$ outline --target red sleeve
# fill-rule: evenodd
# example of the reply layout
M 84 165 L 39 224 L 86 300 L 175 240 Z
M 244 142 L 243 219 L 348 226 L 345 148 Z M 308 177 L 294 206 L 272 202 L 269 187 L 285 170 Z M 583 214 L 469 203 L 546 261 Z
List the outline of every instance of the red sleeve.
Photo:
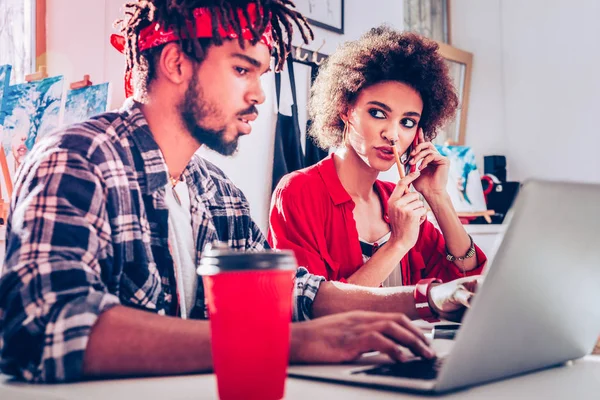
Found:
M 430 222 L 426 220 L 423 224 L 419 240 L 420 249 L 425 265 L 422 275 L 422 279 L 435 277 L 440 279 L 444 282 L 450 281 L 461 277 L 481 274 L 483 267 L 487 261 L 487 257 L 475 243 L 476 256 L 478 263 L 477 267 L 463 274 L 462 270 L 453 262 L 446 260 L 446 247 L 445 240 L 441 232 Z
M 333 279 L 333 273 L 324 260 L 328 258 L 326 244 L 323 211 L 324 206 L 321 198 L 307 187 L 301 188 L 296 187 L 302 182 L 284 178 L 275 191 L 272 198 L 269 221 L 270 225 L 268 235 L 268 241 L 272 248 L 292 250 L 296 257 L 299 266 L 305 267 L 310 273 L 323 276 L 328 280 Z

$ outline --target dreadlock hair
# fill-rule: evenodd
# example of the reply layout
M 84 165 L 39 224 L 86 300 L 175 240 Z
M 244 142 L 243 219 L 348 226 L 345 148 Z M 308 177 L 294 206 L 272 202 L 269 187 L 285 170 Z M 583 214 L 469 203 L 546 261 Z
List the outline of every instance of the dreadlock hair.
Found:
M 203 60 L 209 47 L 213 45 L 222 45 L 223 39 L 219 33 L 219 21 L 225 30 L 232 29 L 237 33 L 239 44 L 243 49 L 245 44 L 238 12 L 240 9 L 246 20 L 251 21 L 247 8 L 248 4 L 256 3 L 256 23 L 248 26 L 252 34 L 251 44 L 256 45 L 270 22 L 274 41 L 273 51 L 276 72 L 281 71 L 286 59 L 292 48 L 293 24 L 297 26 L 306 45 L 314 38 L 314 34 L 305 17 L 295 9 L 294 3 L 290 0 L 140 0 L 125 4 L 125 13 L 127 17 L 116 22 L 125 40 L 126 68 L 134 73 L 134 91 L 141 96 L 141 102 L 146 97 L 148 86 L 155 76 L 155 66 L 164 46 L 159 46 L 155 48 L 140 52 L 138 46 L 141 31 L 156 21 L 162 26 L 174 29 L 179 37 L 193 37 L 194 32 L 190 32 L 186 21 L 194 21 L 193 10 L 201 7 L 210 8 L 212 19 L 212 38 L 188 39 L 178 40 L 183 52 L 189 57 L 198 62 Z

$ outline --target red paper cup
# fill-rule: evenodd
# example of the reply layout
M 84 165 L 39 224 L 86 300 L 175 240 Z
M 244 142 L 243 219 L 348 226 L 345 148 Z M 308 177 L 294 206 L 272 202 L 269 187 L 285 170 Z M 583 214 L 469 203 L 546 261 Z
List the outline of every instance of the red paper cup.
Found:
M 297 266 L 292 252 L 277 252 L 269 251 L 252 253 L 218 249 L 211 249 L 204 252 L 198 272 L 202 276 L 211 326 L 212 353 L 214 369 L 217 379 L 219 397 L 224 400 L 236 399 L 250 399 L 273 400 L 283 398 L 289 357 L 291 313 L 295 271 Z

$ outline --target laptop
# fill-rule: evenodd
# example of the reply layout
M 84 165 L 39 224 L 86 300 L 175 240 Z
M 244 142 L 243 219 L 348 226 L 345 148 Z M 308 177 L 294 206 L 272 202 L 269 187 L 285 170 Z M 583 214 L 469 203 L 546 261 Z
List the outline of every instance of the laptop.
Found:
M 492 265 L 488 267 L 485 279 L 473 301 L 454 340 L 434 341 L 434 348 L 438 348 L 438 359 L 432 362 L 418 358 L 399 364 L 392 363 L 382 355 L 378 357 L 363 357 L 358 364 L 292 366 L 287 370 L 290 376 L 397 390 L 439 393 L 514 376 L 563 364 L 591 353 L 600 331 L 600 185 L 532 180 L 524 185 L 512 210 L 508 215 L 509 225 Z M 446 354 L 439 354 L 441 343 L 447 346 Z M 368 361 L 379 359 L 387 362 Z

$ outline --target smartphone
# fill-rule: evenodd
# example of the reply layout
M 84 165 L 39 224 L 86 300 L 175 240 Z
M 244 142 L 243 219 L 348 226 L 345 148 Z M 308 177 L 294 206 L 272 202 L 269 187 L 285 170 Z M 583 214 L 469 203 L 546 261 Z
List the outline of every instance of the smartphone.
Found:
M 410 149 L 410 153 L 411 152 L 416 148 L 419 143 L 417 142 L 419 141 L 418 132 L 414 139 L 412 145 Z M 418 166 L 416 165 L 421 163 L 416 163 L 418 164 L 410 165 L 409 173 L 415 172 Z M 410 161 L 410 157 L 409 160 L 407 161 Z
M 418 144 L 418 135 L 416 135 L 411 145 L 407 150 L 407 158 L 402 160 L 402 163 L 404 166 L 405 173 L 408 174 L 413 172 L 416 171 L 417 166 L 415 165 L 410 165 L 409 163 L 412 157 L 410 157 L 410 153 L 415 149 Z
M 455 338 L 456 334 L 459 329 L 461 325 L 459 324 L 443 324 L 439 325 L 435 325 L 433 329 L 432 334 L 433 339 L 448 339 L 452 340 Z

